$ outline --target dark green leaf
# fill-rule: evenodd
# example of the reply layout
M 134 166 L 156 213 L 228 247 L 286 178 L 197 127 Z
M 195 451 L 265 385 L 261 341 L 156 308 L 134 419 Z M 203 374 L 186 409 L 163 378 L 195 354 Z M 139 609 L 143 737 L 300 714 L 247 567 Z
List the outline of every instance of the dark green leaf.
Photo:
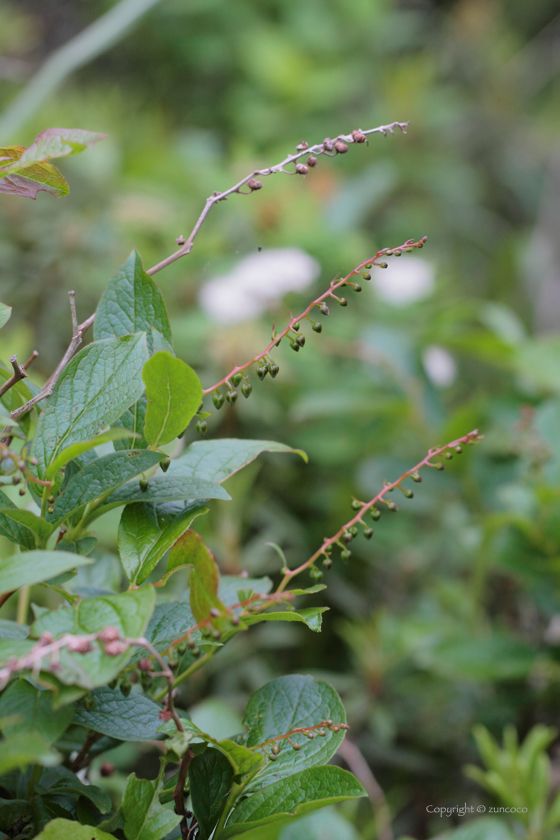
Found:
M 362 786 L 352 774 L 335 766 L 309 768 L 262 788 L 254 793 L 235 808 L 224 831 L 220 833 L 219 840 L 227 840 L 269 823 L 283 823 L 322 807 L 352 798 L 363 797 L 366 793 Z
M 128 778 L 123 800 L 122 807 L 124 818 L 124 830 L 127 840 L 162 840 L 181 820 L 181 816 L 175 814 L 160 804 L 159 794 L 163 787 L 161 782 L 139 779 L 132 773 Z
M 154 449 L 171 441 L 184 431 L 195 414 L 202 399 L 202 386 L 196 373 L 184 362 L 164 350 L 156 353 L 145 363 L 142 374 L 145 385 L 148 404 L 145 417 L 144 436 L 148 442 Z
M 24 549 L 31 550 L 36 547 L 36 542 L 34 533 L 23 524 L 5 514 L 9 511 L 15 511 L 19 510 L 15 504 L 10 500 L 6 494 L 0 491 L 0 535 L 19 545 Z
M 219 484 L 194 477 L 188 478 L 172 473 L 173 461 L 168 473 L 162 474 L 149 479 L 148 487 L 144 490 L 140 488 L 138 482 L 130 482 L 121 487 L 109 496 L 105 501 L 105 508 L 136 502 L 165 502 L 204 499 L 214 499 L 231 500 L 230 495 Z
M 49 466 L 65 448 L 75 443 L 92 439 L 104 428 L 118 419 L 143 393 L 141 370 L 148 356 L 145 333 L 139 333 L 132 336 L 105 339 L 88 345 L 70 361 L 56 384 L 52 395 L 45 400 L 37 428 L 31 454 L 38 458 L 38 475 L 44 477 Z
M 43 736 L 36 732 L 23 732 L 9 736 L 0 743 L 0 776 L 16 768 L 21 770 L 30 764 L 40 764 L 46 766 L 55 765 L 60 761 L 60 757 L 50 746 Z
M 92 709 L 87 710 L 79 703 L 74 718 L 74 723 L 123 741 L 148 741 L 157 739 L 161 720 L 159 716 L 161 707 L 142 693 L 133 692 L 126 698 L 118 688 L 112 689 L 107 686 L 103 686 L 94 690 L 90 695 L 94 704 Z
M 56 710 L 53 709 L 53 695 L 51 691 L 37 689 L 24 679 L 19 679 L 11 683 L 0 698 L 0 717 L 17 715 L 20 719 L 11 725 L 2 727 L 4 734 L 8 735 L 27 732 L 37 732 L 50 744 L 55 742 L 71 723 L 74 712 L 73 708 L 69 706 Z
M 142 450 L 128 450 L 109 454 L 99 458 L 87 465 L 71 479 L 61 495 L 57 498 L 52 516 L 53 521 L 59 523 L 86 504 L 100 498 L 131 479 L 155 466 L 165 456 L 161 453 Z
M 12 312 L 12 307 L 4 304 L 0 302 L 0 329 L 7 323 L 11 316 Z
M 194 758 L 189 767 L 189 778 L 192 809 L 199 824 L 199 833 L 198 840 L 208 840 L 217 824 L 221 812 L 232 787 L 234 774 L 231 764 L 225 756 L 216 749 L 209 748 L 203 753 Z
M 90 564 L 94 562 L 89 558 L 65 552 L 57 552 L 36 550 L 10 556 L 0 562 L 0 594 L 13 591 L 24 585 L 40 583 L 51 579 L 62 573 L 77 567 Z
M 10 800 L 4 799 L 0 799 L 0 831 L 8 832 L 12 830 L 16 822 L 23 820 L 26 821 L 32 817 L 32 809 L 30 804 L 27 800 L 17 799 Z
M 16 507 L 3 507 L 1 517 L 11 519 L 19 526 L 18 531 L 20 535 L 25 531 L 33 535 L 34 543 L 34 548 L 39 548 L 46 544 L 47 540 L 54 530 L 54 526 L 37 516 L 29 510 L 20 509 Z M 27 534 L 24 539 L 26 545 L 28 542 Z
M 97 446 L 106 442 L 119 440 L 130 439 L 130 435 L 123 428 L 111 428 L 89 440 L 73 444 L 62 450 L 58 456 L 50 465 L 46 472 L 46 476 L 47 480 L 51 480 L 62 467 Z M 129 448 L 133 449 L 133 443 Z
M 329 609 L 325 607 L 318 608 L 309 608 L 296 611 L 286 610 L 288 611 L 263 613 L 258 615 L 243 617 L 242 621 L 244 625 L 248 626 L 265 621 L 290 621 L 303 622 L 312 630 L 320 633 L 322 620 L 322 614 Z

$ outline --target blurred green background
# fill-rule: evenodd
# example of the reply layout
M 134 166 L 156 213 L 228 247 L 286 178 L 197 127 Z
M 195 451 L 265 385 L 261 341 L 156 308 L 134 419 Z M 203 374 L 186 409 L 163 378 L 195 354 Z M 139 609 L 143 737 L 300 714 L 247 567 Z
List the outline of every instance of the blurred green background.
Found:
M 366 499 L 423 457 L 428 447 L 480 428 L 485 441 L 427 477 L 397 514 L 383 515 L 371 543 L 356 539 L 347 565 L 338 560 L 325 576 L 328 613 L 320 637 L 291 625 L 266 626 L 236 639 L 184 692 L 188 706 L 213 696 L 214 714 L 239 713 L 249 693 L 276 675 L 304 671 L 323 675 L 339 689 L 348 710 L 352 739 L 366 758 L 390 805 L 395 836 L 433 837 L 461 821 L 429 815 L 425 808 L 491 802 L 463 772 L 464 764 L 478 761 L 471 728 L 481 722 L 497 735 L 512 723 L 523 737 L 535 723 L 559 725 L 560 655 L 560 202 L 560 8 L 555 0 L 236 0 L 160 0 L 107 50 L 73 74 L 19 126 L 2 123 L 2 115 L 46 58 L 114 5 L 96 0 L 0 0 L 0 142 L 27 145 L 45 127 L 66 126 L 106 132 L 110 139 L 60 167 L 70 182 L 72 195 L 61 201 L 41 193 L 36 202 L 0 195 L 0 289 L 15 315 L 0 337 L 0 357 L 40 350 L 33 372 L 38 382 L 52 371 L 71 336 L 66 291 L 76 289 L 79 317 L 91 314 L 108 279 L 135 247 L 149 267 L 175 249 L 175 237 L 189 233 L 209 193 L 229 187 L 254 168 L 279 162 L 304 138 L 311 144 L 352 129 L 410 120 L 407 136 L 376 136 L 332 160 L 323 157 L 306 178 L 275 175 L 253 196 L 234 196 L 212 210 L 190 255 L 157 276 L 169 308 L 177 353 L 196 368 L 206 387 L 266 345 L 273 319 L 277 326 L 376 250 L 428 235 L 426 248 L 395 260 L 343 309 L 332 306 L 321 336 L 307 330 L 307 345 L 297 356 L 283 346 L 276 352 L 280 375 L 261 383 L 253 376 L 253 396 L 210 417 L 208 435 L 279 440 L 307 450 L 311 462 L 271 456 L 229 481 L 230 503 L 217 503 L 202 529 L 226 572 L 277 573 L 279 560 L 264 542 L 280 543 L 292 563 L 302 562 L 351 515 L 351 494 Z M 295 248 L 317 260 L 319 276 L 300 292 L 273 293 L 286 257 L 282 248 Z M 322 823 L 338 840 L 379 837 L 369 804 L 361 802 L 340 812 L 350 823 Z M 198 302 L 201 288 L 241 265 L 231 278 L 231 308 L 220 320 Z M 256 316 L 235 291 L 249 259 L 269 298 Z M 115 517 L 100 527 L 110 577 Z M 560 752 L 552 745 L 553 778 L 560 779 Z

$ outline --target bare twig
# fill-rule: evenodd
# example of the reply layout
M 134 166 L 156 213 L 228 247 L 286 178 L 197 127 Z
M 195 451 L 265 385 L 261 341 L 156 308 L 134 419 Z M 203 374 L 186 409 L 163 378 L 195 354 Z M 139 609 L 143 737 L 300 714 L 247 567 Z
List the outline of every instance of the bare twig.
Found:
M 368 134 L 381 133 L 386 136 L 388 132 L 393 134 L 396 127 L 405 133 L 409 122 L 394 122 L 390 124 L 363 131 L 359 129 L 348 135 L 341 134 L 333 140 L 326 138 L 323 142 L 310 147 L 305 143 L 300 143 L 295 154 L 289 155 L 282 161 L 276 165 L 252 172 L 232 187 L 222 192 L 215 191 L 206 201 L 205 206 L 189 236 L 179 249 L 146 272 L 153 275 L 177 260 L 191 252 L 195 238 L 213 205 L 220 201 L 226 200 L 228 196 L 237 193 L 242 195 L 241 187 L 248 185 L 251 193 L 261 188 L 262 184 L 254 179 L 263 176 L 267 176 L 280 172 L 286 174 L 297 174 L 299 170 L 289 171 L 284 168 L 305 156 L 312 156 L 321 155 L 334 156 L 347 151 L 347 144 L 364 143 Z M 306 174 L 306 168 L 299 174 Z
M 87 736 L 79 752 L 71 763 L 69 769 L 76 773 L 79 770 L 85 765 L 88 754 L 92 746 L 103 737 L 101 733 L 91 731 Z
M 94 322 L 95 314 L 92 315 L 81 324 L 77 323 L 75 304 L 75 292 L 69 292 L 73 331 L 72 339 L 61 361 L 41 392 L 26 403 L 12 412 L 11 417 L 16 420 L 29 411 L 35 405 L 53 393 L 54 388 L 64 369 L 73 356 L 75 352 L 82 342 L 84 334 Z
M 17 360 L 17 355 L 12 355 L 9 360 L 14 371 L 11 377 L 7 380 L 4 383 L 0 388 L 0 397 L 1 397 L 18 382 L 27 377 L 27 374 L 25 370 L 25 366 L 20 366 Z
M 393 840 L 390 813 L 384 793 L 374 776 L 366 760 L 357 746 L 346 738 L 340 745 L 337 751 L 350 770 L 362 784 L 366 791 L 371 802 L 374 812 L 378 840 Z
M 189 747 L 183 757 L 180 766 L 177 782 L 174 790 L 173 797 L 175 804 L 176 813 L 182 816 L 180 825 L 181 829 L 181 833 L 183 840 L 188 840 L 189 836 L 189 828 L 187 822 L 187 813 L 184 804 L 184 789 L 189 767 L 191 762 L 195 755 Z

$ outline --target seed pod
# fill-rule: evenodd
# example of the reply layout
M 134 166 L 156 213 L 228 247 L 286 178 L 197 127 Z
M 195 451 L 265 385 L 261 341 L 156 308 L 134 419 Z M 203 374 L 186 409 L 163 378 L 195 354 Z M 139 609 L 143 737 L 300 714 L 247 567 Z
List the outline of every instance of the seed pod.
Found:
M 148 658 L 143 658 L 138 661 L 138 667 L 141 671 L 146 672 L 152 670 L 152 664 L 150 659 Z
M 18 485 L 21 481 L 21 477 L 16 475 L 14 475 L 12 479 L 12 484 L 14 485 Z
M 295 168 L 296 172 L 301 175 L 307 175 L 308 173 L 308 167 L 306 164 L 296 163 Z
M 196 431 L 202 436 L 206 434 L 208 426 L 206 421 L 205 420 L 201 420 L 196 423 Z
M 298 151 L 304 151 L 309 148 L 309 144 L 305 141 L 301 141 L 296 147 L 297 152 Z
M 252 386 L 248 381 L 244 381 L 242 385 L 241 386 L 241 391 L 244 397 L 247 398 L 249 397 L 252 391 Z
M 371 279 L 371 274 L 368 272 L 367 272 L 362 275 L 365 281 L 370 281 Z
M 276 756 L 280 753 L 280 746 L 278 743 L 274 743 L 271 748 L 271 752 Z
M 398 511 L 398 507 L 396 503 L 392 501 L 390 502 L 389 502 L 387 506 L 389 510 L 394 512 Z
M 305 343 L 306 340 L 304 335 L 298 335 L 295 340 L 300 347 L 304 347 Z
M 373 534 L 373 529 L 369 528 L 365 528 L 363 534 L 364 532 L 364 537 L 369 540 L 370 539 L 372 538 Z
M 84 708 L 88 711 L 92 711 L 95 706 L 95 701 L 91 694 L 87 694 L 82 700 Z
M 25 487 L 21 487 L 18 492 L 20 496 L 24 496 L 26 492 L 26 487 L 24 486 Z
M 368 263 L 363 266 L 366 270 L 370 270 L 372 267 L 372 263 Z
M 239 372 L 234 374 L 230 377 L 232 382 L 236 387 L 240 384 L 243 379 L 244 378 L 242 373 Z
M 422 481 L 422 477 L 418 471 L 412 473 L 410 477 L 413 481 L 417 483 L 421 483 Z
M 182 655 L 185 653 L 188 648 L 187 641 L 183 641 L 176 645 L 177 652 Z
M 200 656 L 201 652 L 199 647 L 198 646 L 194 646 L 189 648 L 191 654 L 194 658 L 198 658 Z
M 232 406 L 236 403 L 238 396 L 237 391 L 233 390 L 231 390 L 226 394 L 226 398 L 229 404 Z
M 316 581 L 316 582 L 320 582 L 322 580 L 323 576 L 323 572 L 315 567 L 316 566 L 312 566 L 310 569 L 309 573 L 312 579 Z
M 346 549 L 341 552 L 341 558 L 344 560 L 348 560 L 351 556 L 351 551 L 347 549 Z
M 334 149 L 334 145 L 331 139 L 327 137 L 323 142 L 323 147 L 325 151 L 327 151 L 332 152 Z
M 407 488 L 403 488 L 403 493 L 406 498 L 411 499 L 414 497 L 414 492 L 411 490 Z
M 268 367 L 269 371 L 272 378 L 275 378 L 279 372 L 279 367 L 277 364 L 273 364 Z
M 223 405 L 225 400 L 224 395 L 218 391 L 213 394 L 212 400 L 213 398 L 213 403 L 217 410 L 221 409 Z
M 349 530 L 349 531 L 353 538 L 357 536 L 359 532 L 357 527 L 356 526 L 352 526 Z
M 402 251 L 398 250 L 395 250 L 393 253 L 394 256 L 399 257 L 402 255 Z
M 108 683 L 108 687 L 112 689 L 113 690 L 117 687 L 118 683 L 118 678 L 116 678 L 114 679 Z
M 132 688 L 132 683 L 127 679 L 123 679 L 120 684 L 120 688 L 121 692 L 125 697 L 129 696 Z
M 220 610 L 217 608 L 215 607 L 210 609 L 210 615 L 215 618 L 220 616 Z
M 292 348 L 295 352 L 299 352 L 300 346 L 300 344 L 296 341 L 292 339 L 291 340 L 291 350 Z
M 332 566 L 332 561 L 330 557 L 325 557 L 322 564 L 325 569 L 327 570 L 331 568 Z
M 313 740 L 315 737 L 315 733 L 313 732 L 306 732 L 304 733 L 309 740 Z
M 455 452 L 458 454 L 461 454 L 463 451 L 461 446 L 459 445 L 458 444 L 455 448 Z
M 167 456 L 161 460 L 159 464 L 163 472 L 167 472 L 169 468 L 171 461 L 170 457 L 168 456 Z
M 348 151 L 348 147 L 345 143 L 340 140 L 337 140 L 334 145 L 335 149 L 338 153 L 344 154 Z
M 49 504 L 48 507 L 48 513 L 50 514 L 54 513 L 54 506 L 53 504 Z
M 143 672 L 140 680 L 143 691 L 148 691 L 152 687 L 153 683 L 153 679 L 151 675 L 147 673 Z
M 48 503 L 52 505 L 55 501 L 55 499 L 54 495 L 50 495 L 48 498 Z
M 343 298 L 338 299 L 340 306 L 346 307 L 348 302 L 347 301 L 346 299 L 342 297 Z
M 352 136 L 355 142 L 360 144 L 366 142 L 366 137 L 361 130 L 355 130 L 353 131 L 352 132 Z
M 311 155 L 307 158 L 306 162 L 308 166 L 312 168 L 316 166 L 317 162 L 317 158 L 312 155 Z
M 381 513 L 379 510 L 374 507 L 370 510 L 370 515 L 373 520 L 376 521 L 380 519 Z
M 352 542 L 353 536 L 350 531 L 345 531 L 342 535 L 341 539 L 342 539 L 344 543 L 348 545 Z
M 355 499 L 352 502 L 352 508 L 353 510 L 357 510 L 361 509 L 363 505 L 362 504 L 361 502 Z
M 321 333 L 322 331 L 322 324 L 317 322 L 313 322 L 312 325 L 312 329 L 317 333 Z
M 301 749 L 301 745 L 295 742 L 290 742 L 292 747 L 295 751 L 299 751 Z
M 279 758 L 278 757 L 276 754 L 272 753 L 270 753 L 268 757 L 269 757 L 270 760 L 275 761 Z
M 322 314 L 326 316 L 329 315 L 329 309 L 327 304 L 323 301 L 319 306 L 319 310 Z
M 436 468 L 441 471 L 445 470 L 444 469 L 444 467 L 443 463 L 439 462 L 441 463 L 437 463 Z
M 100 775 L 105 778 L 113 776 L 114 771 L 114 766 L 106 761 L 100 768 Z
M 381 268 L 384 269 L 388 268 L 388 264 L 385 262 L 384 262 L 376 264 Z
M 251 191 L 253 191 L 260 190 L 262 187 L 262 183 L 259 181 L 252 178 L 247 181 L 247 185 Z
M 445 454 L 446 459 L 451 460 L 453 457 L 453 453 L 449 451 L 448 450 Z

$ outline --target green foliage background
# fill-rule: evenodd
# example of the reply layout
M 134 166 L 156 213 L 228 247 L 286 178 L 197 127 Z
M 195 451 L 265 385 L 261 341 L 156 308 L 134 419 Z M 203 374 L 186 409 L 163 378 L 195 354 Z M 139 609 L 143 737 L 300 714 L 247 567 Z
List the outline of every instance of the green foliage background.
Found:
M 278 571 L 278 558 L 262 543 L 279 542 L 292 562 L 301 562 L 351 514 L 350 497 L 367 498 L 423 456 L 428 447 L 480 427 L 486 440 L 440 474 L 430 474 L 397 516 L 384 515 L 370 544 L 358 539 L 347 566 L 337 560 L 326 577 L 330 613 L 320 636 L 292 624 L 259 627 L 237 638 L 187 688 L 186 700 L 214 719 L 240 713 L 250 692 L 279 674 L 305 672 L 323 675 L 341 692 L 355 739 L 388 797 L 397 833 L 431 837 L 453 823 L 426 814 L 426 805 L 478 802 L 481 794 L 461 769 L 476 758 L 471 726 L 480 722 L 496 733 L 512 722 L 523 736 L 534 723 L 557 725 L 560 672 L 560 530 L 560 343 L 558 339 L 558 146 L 560 87 L 553 57 L 560 33 L 553 0 L 462 0 L 451 2 L 376 0 L 162 0 L 117 46 L 73 76 L 8 143 L 28 144 L 46 126 L 76 126 L 110 134 L 92 153 L 61 164 L 73 193 L 62 202 L 42 194 L 35 203 L 0 196 L 0 286 L 15 315 L 0 336 L 0 357 L 40 349 L 35 375 L 46 377 L 59 360 L 70 336 L 66 291 L 75 288 L 80 317 L 91 314 L 109 278 L 135 247 L 150 266 L 173 250 L 175 237 L 189 232 L 208 194 L 228 187 L 254 167 L 280 161 L 302 138 L 312 143 L 354 128 L 410 119 L 408 135 L 373 139 L 336 160 L 323 159 L 306 178 L 271 177 L 257 195 L 233 198 L 212 210 L 191 254 L 158 276 L 170 310 L 177 354 L 197 370 L 206 386 L 265 345 L 273 318 L 278 325 L 308 302 L 310 294 L 288 296 L 260 318 L 224 329 L 197 308 L 200 285 L 258 249 L 299 246 L 321 262 L 315 293 L 382 247 L 429 235 L 422 257 L 435 268 L 436 288 L 428 298 L 406 306 L 390 306 L 370 288 L 326 320 L 322 336 L 310 335 L 303 353 L 278 350 L 279 378 L 254 383 L 252 398 L 209 418 L 209 435 L 279 440 L 308 452 L 310 463 L 271 457 L 227 482 L 234 502 L 217 502 L 202 531 L 226 573 L 266 574 Z M 0 108 L 7 105 L 36 63 L 102 13 L 111 4 L 22 0 L 0 3 Z M 426 373 L 423 353 L 434 344 L 451 352 L 458 369 L 453 385 L 438 389 Z M 116 517 L 99 522 L 107 585 L 114 584 Z M 366 801 L 342 809 L 364 839 L 375 836 Z M 110 781 L 117 787 L 138 759 L 126 745 L 115 759 L 122 771 Z M 146 746 L 145 766 L 156 759 Z

